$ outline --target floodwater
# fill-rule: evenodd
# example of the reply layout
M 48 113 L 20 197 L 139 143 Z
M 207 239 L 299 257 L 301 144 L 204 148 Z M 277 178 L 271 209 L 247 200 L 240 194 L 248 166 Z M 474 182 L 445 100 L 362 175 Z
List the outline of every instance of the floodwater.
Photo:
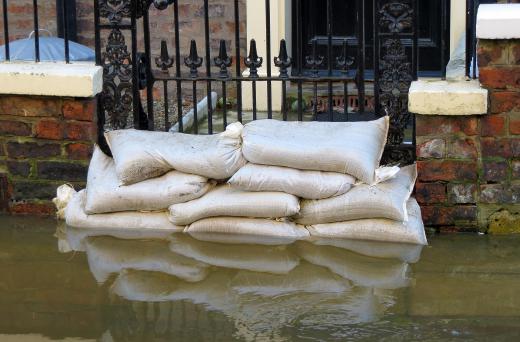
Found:
M 223 236 L 197 236 L 198 240 L 180 233 L 167 240 L 128 240 L 119 232 L 119 238 L 92 235 L 88 231 L 63 227 L 51 220 L 0 217 L 0 341 L 90 340 L 95 341 L 397 341 L 516 341 L 520 339 L 520 238 L 467 235 L 431 236 L 428 247 L 343 240 L 320 240 L 309 242 L 262 240 L 265 245 L 237 244 L 239 237 L 233 237 L 234 244 L 223 244 Z

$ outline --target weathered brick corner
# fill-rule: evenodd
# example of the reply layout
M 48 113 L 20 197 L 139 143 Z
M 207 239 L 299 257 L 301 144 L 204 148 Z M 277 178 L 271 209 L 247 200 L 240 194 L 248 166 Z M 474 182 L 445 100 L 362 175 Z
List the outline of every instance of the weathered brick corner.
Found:
M 516 221 L 516 216 L 520 211 L 520 40 L 481 40 L 479 40 L 478 56 L 481 85 L 489 91 L 489 110 L 487 115 L 459 116 L 417 116 L 417 149 L 419 176 L 416 190 L 418 200 L 422 206 L 424 220 L 426 225 L 435 227 L 442 231 L 487 230 L 502 231 L 498 217 L 511 217 Z
M 55 210 L 51 200 L 55 195 L 57 186 L 64 183 L 70 183 L 82 188 L 86 179 L 88 164 L 94 144 L 97 140 L 96 105 L 95 99 L 82 99 L 55 97 L 45 97 L 18 95 L 0 95 L 0 212 L 49 216 L 54 214 Z

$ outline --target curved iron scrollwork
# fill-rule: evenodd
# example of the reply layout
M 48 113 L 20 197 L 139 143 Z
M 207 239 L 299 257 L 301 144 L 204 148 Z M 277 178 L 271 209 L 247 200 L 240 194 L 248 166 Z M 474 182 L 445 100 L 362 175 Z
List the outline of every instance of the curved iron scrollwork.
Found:
M 113 29 L 109 35 L 106 48 L 102 55 L 103 79 L 104 77 L 102 99 L 105 112 L 108 117 L 108 124 L 115 129 L 125 128 L 126 126 L 129 113 L 132 112 L 133 93 L 132 78 L 132 64 L 123 33 L 118 29 Z
M 119 24 L 125 18 L 130 17 L 132 12 L 131 1 L 127 0 L 99 0 L 99 8 L 100 16 L 109 20 L 113 24 Z
M 402 146 L 405 136 L 405 132 L 411 120 L 411 115 L 408 110 L 408 93 L 411 83 L 414 79 L 412 64 L 401 39 L 408 38 L 413 34 L 414 26 L 414 7 L 411 1 L 379 0 L 378 15 L 379 44 L 380 48 L 379 55 L 379 71 L 378 75 L 379 105 L 382 113 L 390 116 L 390 126 L 386 150 L 382 162 L 389 163 L 411 163 L 414 159 L 414 151 Z

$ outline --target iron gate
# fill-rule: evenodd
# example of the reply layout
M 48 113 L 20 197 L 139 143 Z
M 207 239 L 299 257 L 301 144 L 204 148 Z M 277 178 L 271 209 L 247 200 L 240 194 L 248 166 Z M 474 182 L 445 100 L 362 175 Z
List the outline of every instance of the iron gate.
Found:
M 157 117 L 157 94 L 162 90 L 161 114 L 165 117 L 165 130 L 177 120 L 179 131 L 183 131 L 183 103 L 185 97 L 191 96 L 195 121 L 194 133 L 200 133 L 197 124 L 197 104 L 201 83 L 207 96 L 208 114 L 207 133 L 214 134 L 214 114 L 211 91 L 218 90 L 223 126 L 234 120 L 243 121 L 244 117 L 242 88 L 246 83 L 252 88 L 252 119 L 273 118 L 273 113 L 280 113 L 281 119 L 288 120 L 292 111 L 297 121 L 309 117 L 314 120 L 341 121 L 366 120 L 385 115 L 391 116 L 391 127 L 383 162 L 396 162 L 409 163 L 415 160 L 415 142 L 414 121 L 407 109 L 408 93 L 411 82 L 417 78 L 418 53 L 417 0 L 373 0 L 373 29 L 371 42 L 366 41 L 365 0 L 354 0 L 357 22 L 356 47 L 345 40 L 338 45 L 333 39 L 332 0 L 328 0 L 326 13 L 327 33 L 326 55 L 319 55 L 316 41 L 302 41 L 301 0 L 293 0 L 296 24 L 296 49 L 290 57 L 286 40 L 279 41 L 279 51 L 271 51 L 271 35 L 270 0 L 265 0 L 265 56 L 258 56 L 255 38 L 250 36 L 246 55 L 240 42 L 244 37 L 240 25 L 244 14 L 242 0 L 228 0 L 233 9 L 234 37 L 219 42 L 218 47 L 212 47 L 210 24 L 209 0 L 201 0 L 204 33 L 202 41 L 191 40 L 188 54 L 182 59 L 180 45 L 182 31 L 179 27 L 179 9 L 183 0 L 95 0 L 95 15 L 97 63 L 103 67 L 104 86 L 99 101 L 99 120 L 101 128 L 128 128 L 129 118 L 135 128 L 154 130 Z M 160 52 L 152 53 L 152 45 L 159 45 L 150 35 L 150 10 L 170 12 L 173 30 L 173 57 L 169 52 L 172 48 L 166 40 L 160 40 Z M 259 113 L 257 109 L 257 85 L 263 81 L 267 87 L 267 113 Z M 276 81 L 281 84 L 281 108 L 273 108 L 273 86 Z M 326 104 L 319 106 L 318 87 L 325 88 Z M 228 107 L 228 92 L 231 88 L 236 94 L 236 102 Z M 303 44 L 310 44 L 312 53 L 307 56 L 302 56 Z M 373 58 L 373 70 L 366 70 L 366 58 Z M 347 100 L 355 97 L 356 108 L 349 108 Z M 172 100 L 177 112 L 176 118 L 171 118 Z M 335 98 L 343 97 L 343 106 L 337 107 Z M 260 75 L 257 70 L 265 65 L 265 74 Z M 327 65 L 326 72 L 316 72 Z M 294 101 L 290 103 L 291 93 L 294 93 Z M 201 44 L 204 55 L 199 54 Z M 241 74 L 246 68 L 248 75 Z M 374 90 L 368 95 L 367 88 Z M 272 70 L 271 61 L 277 70 Z M 405 132 L 409 137 L 405 142 Z

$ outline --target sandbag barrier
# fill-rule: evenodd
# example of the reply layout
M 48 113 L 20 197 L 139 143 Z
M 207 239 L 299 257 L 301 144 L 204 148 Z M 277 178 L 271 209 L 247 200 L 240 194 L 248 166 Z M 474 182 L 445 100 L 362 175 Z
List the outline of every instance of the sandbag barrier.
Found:
M 416 244 L 424 246 L 427 242 L 419 206 L 411 195 L 417 178 L 416 165 L 397 167 L 379 167 L 390 124 L 387 116 L 377 120 L 365 122 L 283 122 L 275 120 L 258 120 L 247 124 L 233 123 L 222 134 L 203 136 L 175 133 L 128 130 L 111 131 L 105 134 L 113 158 L 108 157 L 96 146 L 89 169 L 86 189 L 77 192 L 65 185 L 60 187 L 55 201 L 59 215 L 64 217 L 68 226 L 107 232 L 125 230 L 142 232 L 148 229 L 159 235 L 184 232 L 199 240 L 234 243 L 237 234 L 244 236 L 237 243 L 250 244 L 276 244 L 277 239 L 288 241 L 337 237 L 352 239 Z

